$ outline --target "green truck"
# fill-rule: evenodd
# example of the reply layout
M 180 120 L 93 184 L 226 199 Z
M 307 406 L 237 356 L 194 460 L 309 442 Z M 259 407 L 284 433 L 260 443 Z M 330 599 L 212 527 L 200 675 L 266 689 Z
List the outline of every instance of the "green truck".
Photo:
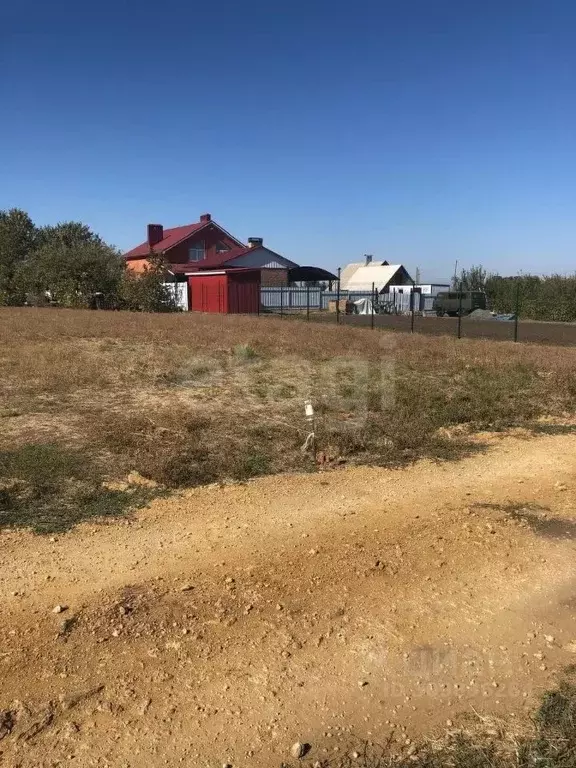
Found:
M 433 302 L 433 309 L 439 317 L 447 315 L 456 317 L 461 312 L 462 315 L 467 315 L 477 309 L 487 309 L 486 294 L 480 291 L 451 291 L 449 292 L 441 292 L 436 295 Z

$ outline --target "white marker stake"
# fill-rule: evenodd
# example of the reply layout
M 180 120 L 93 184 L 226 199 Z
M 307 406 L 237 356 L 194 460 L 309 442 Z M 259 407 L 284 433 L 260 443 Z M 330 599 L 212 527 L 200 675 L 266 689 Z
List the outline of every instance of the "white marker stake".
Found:
M 311 430 L 307 437 L 303 447 L 304 452 L 311 450 L 313 459 L 314 461 L 316 452 L 315 445 L 315 436 L 314 413 L 312 402 L 310 400 L 306 400 L 304 404 L 305 406 L 305 414 L 306 420 L 309 425 Z

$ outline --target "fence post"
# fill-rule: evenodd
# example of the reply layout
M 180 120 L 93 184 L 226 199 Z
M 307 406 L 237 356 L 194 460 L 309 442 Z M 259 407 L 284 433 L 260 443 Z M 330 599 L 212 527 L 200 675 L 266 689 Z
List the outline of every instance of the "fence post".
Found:
M 306 292 L 306 316 L 308 322 L 310 319 L 310 287 L 311 286 L 307 285 Z
M 414 280 L 412 285 L 411 300 L 411 332 L 413 335 L 414 331 L 415 311 L 414 302 L 415 304 L 415 284 Z
M 372 285 L 371 300 L 371 328 L 373 331 L 374 327 L 374 300 L 375 288 L 375 284 L 373 281 Z
M 516 289 L 515 306 L 514 334 L 514 342 L 518 342 L 518 317 L 520 305 L 520 281 L 517 277 Z
M 340 278 L 341 270 L 342 269 L 338 268 L 337 276 L 338 274 L 337 287 L 336 310 L 336 319 L 337 325 L 340 321 Z
M 461 337 L 461 332 L 462 310 L 462 282 L 459 285 L 459 300 L 458 319 L 457 338 L 460 339 Z
M 283 288 L 284 287 L 280 286 L 280 316 L 283 317 Z

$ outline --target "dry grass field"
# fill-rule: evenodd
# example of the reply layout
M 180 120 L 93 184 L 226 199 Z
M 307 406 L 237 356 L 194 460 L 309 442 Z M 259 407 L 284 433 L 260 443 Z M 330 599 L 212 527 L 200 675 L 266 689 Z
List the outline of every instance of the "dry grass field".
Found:
M 320 768 L 415 766 L 419 768 L 573 768 L 576 764 L 576 690 L 573 685 L 576 608 L 576 437 L 574 433 L 576 350 L 405 335 L 271 318 L 133 314 L 44 309 L 5 309 L 0 318 L 0 764 L 22 768 L 51 768 L 60 765 L 148 768 L 169 765 L 246 768 L 297 765 Z M 310 428 L 304 417 L 304 401 L 314 404 L 316 444 L 303 451 Z
M 422 457 L 451 458 L 479 448 L 478 441 L 469 441 L 471 432 L 519 427 L 544 429 L 543 417 L 562 418 L 574 411 L 576 350 L 445 338 L 372 333 L 364 329 L 311 324 L 268 317 L 161 315 L 23 308 L 0 311 L 0 480 L 1 524 L 30 526 L 39 531 L 63 530 L 83 518 L 121 514 L 170 489 L 294 470 L 306 472 L 347 463 L 398 466 Z M 311 398 L 316 411 L 316 443 L 314 452 L 302 450 L 310 429 L 304 418 L 304 401 Z

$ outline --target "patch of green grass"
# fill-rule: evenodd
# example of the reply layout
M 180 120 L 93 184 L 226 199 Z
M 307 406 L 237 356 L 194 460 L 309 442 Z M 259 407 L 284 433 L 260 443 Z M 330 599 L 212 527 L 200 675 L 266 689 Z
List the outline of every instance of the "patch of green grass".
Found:
M 238 462 L 234 472 L 237 479 L 244 479 L 269 474 L 271 471 L 271 465 L 270 458 L 264 454 L 260 453 L 253 453 L 241 458 Z
M 93 459 L 87 453 L 73 450 L 54 444 L 30 444 L 13 451 L 0 451 L 0 527 L 13 527 L 30 528 L 38 533 L 51 533 L 64 531 L 87 519 L 118 517 L 148 502 L 160 490 L 142 487 L 126 490 L 111 490 L 103 484 L 104 478 Z
M 244 361 L 250 361 L 255 360 L 258 356 L 256 349 L 248 343 L 234 345 L 233 354 L 237 359 Z
M 266 422 L 256 425 L 250 416 L 237 419 L 234 425 L 216 415 L 211 418 L 203 417 L 181 407 L 177 409 L 161 408 L 147 414 L 118 413 L 113 416 L 99 413 L 87 421 L 86 430 L 105 452 L 113 454 L 116 469 L 122 468 L 124 472 L 135 471 L 167 488 L 191 487 L 228 479 L 242 480 L 288 469 L 295 470 L 300 468 L 303 462 L 300 446 L 303 439 L 297 430 L 288 425 Z
M 218 368 L 217 362 L 209 360 L 204 361 L 198 360 L 184 361 L 181 366 L 159 372 L 157 380 L 159 385 L 180 386 L 197 386 L 205 382 L 209 375 L 214 374 Z
M 356 395 L 357 391 L 355 385 L 344 382 L 339 383 L 337 388 L 337 392 L 341 397 L 351 399 Z
M 530 425 L 531 431 L 535 434 L 561 435 L 568 434 L 574 434 L 576 431 L 576 425 L 572 424 L 548 424 L 540 422 L 536 422 L 535 424 Z
M 537 726 L 542 734 L 555 735 L 572 744 L 575 751 L 574 756 L 576 760 L 576 685 L 568 680 L 563 680 L 557 689 L 545 693 L 535 718 Z
M 295 397 L 298 393 L 298 388 L 292 384 L 286 383 L 282 383 L 275 387 L 274 392 L 275 397 L 279 399 L 290 399 Z

